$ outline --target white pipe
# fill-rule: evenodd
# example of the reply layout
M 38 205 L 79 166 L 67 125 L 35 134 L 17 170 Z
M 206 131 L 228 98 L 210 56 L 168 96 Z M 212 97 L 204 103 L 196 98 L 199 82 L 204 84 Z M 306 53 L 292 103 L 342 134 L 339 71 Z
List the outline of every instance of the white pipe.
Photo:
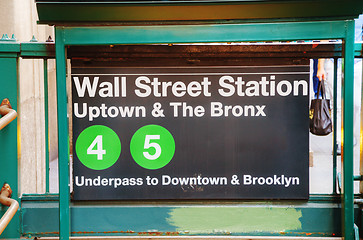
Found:
M 11 108 L 10 104 L 9 104 L 7 99 L 4 99 L 3 104 L 6 100 L 8 104 L 5 104 L 0 106 L 0 114 L 4 116 L 0 119 L 0 130 L 10 123 L 12 121 L 17 117 L 17 112 Z
M 0 203 L 4 205 L 9 206 L 8 210 L 6 212 L 0 220 L 0 236 L 4 230 L 7 226 L 17 211 L 19 207 L 19 205 L 17 201 L 13 199 L 10 198 L 12 193 L 12 191 L 9 185 L 8 184 L 4 184 L 3 188 L 1 189 L 0 196 Z

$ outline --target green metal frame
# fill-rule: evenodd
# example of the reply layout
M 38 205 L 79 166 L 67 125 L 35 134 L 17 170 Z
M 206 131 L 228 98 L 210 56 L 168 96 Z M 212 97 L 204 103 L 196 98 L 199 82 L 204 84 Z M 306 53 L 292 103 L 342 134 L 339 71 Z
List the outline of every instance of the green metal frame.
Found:
M 18 121 L 16 119 L 0 131 L 0 139 L 1 167 L 0 182 L 1 186 L 5 181 L 10 185 L 13 191 L 13 196 L 11 197 L 19 202 L 18 189 L 19 189 L 18 182 Z M 17 65 L 18 53 L 20 45 L 11 43 L 5 43 L 0 46 L 0 66 L 1 78 L 0 97 L 1 99 L 8 98 L 13 109 L 17 110 L 18 98 L 18 85 L 17 81 L 18 71 Z M 16 238 L 20 237 L 20 215 L 18 211 L 0 237 L 4 238 Z M 0 216 L 3 216 L 7 209 L 8 208 L 0 204 Z
M 282 236 L 321 237 L 342 236 L 342 231 L 340 219 L 341 215 L 340 196 L 323 196 L 312 196 L 308 202 L 304 201 L 213 201 L 204 202 L 178 201 L 160 201 L 144 202 L 140 201 L 112 202 L 74 202 L 70 203 L 71 219 L 71 236 L 141 236 L 145 237 L 154 236 L 243 236 Z M 59 230 L 58 196 L 41 196 L 30 195 L 22 197 L 22 208 L 27 210 L 21 215 L 24 223 L 22 230 L 24 236 L 35 237 L 58 236 Z M 354 210 L 356 223 L 360 221 L 360 209 L 356 206 Z M 41 220 L 48 215 L 53 216 L 47 222 Z
M 190 235 L 168 220 L 173 212 L 186 212 L 198 210 L 205 214 L 211 212 L 215 216 L 226 210 L 259 213 L 275 208 L 278 213 L 268 212 L 279 219 L 292 215 L 279 215 L 278 211 L 301 213 L 301 228 L 281 232 L 275 231 L 248 232 L 244 229 L 233 231 L 233 235 L 270 235 L 279 236 L 283 235 L 296 236 L 341 236 L 340 221 L 345 229 L 343 235 L 346 239 L 354 239 L 354 216 L 360 216 L 358 209 L 353 207 L 353 165 L 352 156 L 353 146 L 352 141 L 344 141 L 343 166 L 343 210 L 341 214 L 340 200 L 327 196 L 310 198 L 308 202 L 277 201 L 263 202 L 250 201 L 198 202 L 156 202 L 80 203 L 69 203 L 69 160 L 66 80 L 66 46 L 70 45 L 175 43 L 188 42 L 216 42 L 315 39 L 339 38 L 345 40 L 345 59 L 351 59 L 361 51 L 361 45 L 353 46 L 354 22 L 350 21 L 332 21 L 299 23 L 295 22 L 285 23 L 261 23 L 218 25 L 196 25 L 112 27 L 57 27 L 56 32 L 58 106 L 59 116 L 60 149 L 59 164 L 60 187 L 59 208 L 57 196 L 42 195 L 37 197 L 22 197 L 23 209 L 21 216 L 17 214 L 2 237 L 18 238 L 21 233 L 31 236 L 56 236 L 60 233 L 61 239 L 68 239 L 70 234 L 78 236 L 91 235 L 140 235 L 144 236 L 157 235 Z M 17 86 L 17 57 L 44 59 L 44 77 L 47 82 L 47 58 L 54 58 L 54 44 L 34 43 L 16 43 L 10 42 L 0 44 L 0 70 L 3 74 L 2 82 L 6 88 L 0 88 L 0 96 L 8 97 L 16 110 Z M 14 192 L 18 192 L 17 153 L 17 128 L 15 122 L 6 127 L 8 132 L 0 131 L 1 144 L 0 149 L 10 161 L 0 161 L 10 170 L 0 174 L 0 180 L 7 181 L 12 185 Z M 344 140 L 352 137 L 352 107 L 353 77 L 349 65 L 354 63 L 352 59 L 350 63 L 345 62 L 345 78 L 343 86 L 345 100 L 343 105 L 344 119 Z M 118 215 L 117 220 L 126 228 L 118 230 L 116 226 L 106 224 L 110 215 Z M 146 222 L 137 223 L 138 219 L 150 220 L 157 231 L 144 233 Z M 60 216 L 60 221 L 56 218 L 40 226 L 41 221 L 34 221 L 35 218 L 42 218 L 50 215 L 54 217 Z M 229 235 L 230 232 L 216 232 L 204 232 L 205 235 Z M 231 223 L 237 223 L 244 218 L 231 219 Z M 20 216 L 25 224 L 20 230 Z M 103 224 L 99 225 L 99 219 L 105 219 Z M 318 219 L 310 222 L 306 219 Z M 1 214 L 6 209 L 0 208 Z M 343 221 L 336 220 L 341 216 Z M 128 225 L 128 220 L 134 224 Z M 197 225 L 201 230 L 203 225 Z
M 59 195 L 61 196 L 59 202 L 59 212 L 60 210 L 59 219 L 60 223 L 59 227 L 60 235 L 60 239 L 69 239 L 70 229 L 70 214 L 69 203 L 70 199 L 69 176 L 70 176 L 69 169 L 69 148 L 67 108 L 66 71 L 66 55 L 64 40 L 64 31 L 59 32 L 56 27 L 56 44 L 55 48 L 56 52 L 56 62 L 57 70 L 56 74 L 57 78 L 57 102 L 58 124 L 58 157 L 59 179 Z
M 55 58 L 54 44 L 48 43 L 18 43 L 14 38 L 7 40 L 0 39 L 0 68 L 1 76 L 0 99 L 8 98 L 9 99 L 13 109 L 17 110 L 18 106 L 18 57 L 29 58 Z M 5 182 L 9 183 L 13 191 L 13 195 L 12 198 L 20 202 L 18 175 L 18 157 L 21 153 L 20 146 L 18 149 L 20 142 L 19 121 L 16 119 L 3 129 L 0 132 L 0 149 L 1 155 L 0 159 L 1 167 L 0 182 L 1 184 Z M 20 238 L 21 234 L 21 216 L 20 211 L 18 211 L 0 237 L 5 238 Z M 0 217 L 4 214 L 7 208 L 0 204 Z M 46 134 L 46 142 L 48 141 L 48 137 Z M 47 147 L 45 151 L 49 151 Z
M 347 21 L 318 21 L 316 22 L 281 22 L 259 23 L 222 24 L 204 25 L 163 25 L 141 26 L 87 27 L 56 27 L 56 30 L 59 34 L 63 32 L 62 40 L 64 45 L 97 45 L 120 44 L 144 44 L 167 43 L 200 43 L 223 42 L 263 41 L 281 41 L 323 39 L 341 39 L 345 38 L 346 34 Z M 61 44 L 57 41 L 56 44 Z
M 27 236 L 56 236 L 60 234 L 62 239 L 68 239 L 71 234 L 76 236 L 95 235 L 119 235 L 132 236 L 169 235 L 193 235 L 181 230 L 181 226 L 172 222 L 172 213 L 186 213 L 197 210 L 199 214 L 212 214 L 202 216 L 198 219 L 220 216 L 221 212 L 232 211 L 241 214 L 228 223 L 235 224 L 245 220 L 242 215 L 249 213 L 269 214 L 277 221 L 286 217 L 298 216 L 302 227 L 285 231 L 267 231 L 266 222 L 262 221 L 260 226 L 254 225 L 261 232 L 251 232 L 242 227 L 240 231 L 220 231 L 210 232 L 205 226 L 196 225 L 202 235 L 228 235 L 319 236 L 341 236 L 340 221 L 345 230 L 344 237 L 351 240 L 354 236 L 354 220 L 359 221 L 359 209 L 353 206 L 352 156 L 347 151 L 353 151 L 352 142 L 344 142 L 343 165 L 343 199 L 344 207 L 341 215 L 340 200 L 330 196 L 312 197 L 308 202 L 280 201 L 258 202 L 254 201 L 194 202 L 157 202 L 79 203 L 70 203 L 68 181 L 69 175 L 68 121 L 66 115 L 67 109 L 66 91 L 58 92 L 59 110 L 64 112 L 58 124 L 64 127 L 58 131 L 62 133 L 60 144 L 63 148 L 60 152 L 60 197 L 60 207 L 58 207 L 58 196 L 46 195 L 22 198 L 22 213 L 16 215 L 2 237 L 18 238 L 21 233 Z M 257 24 L 210 25 L 196 26 L 160 26 L 138 27 L 109 27 L 57 28 L 57 56 L 57 74 L 62 76 L 58 80 L 58 90 L 65 89 L 66 66 L 65 61 L 65 47 L 69 45 L 107 44 L 199 42 L 213 42 L 250 41 L 258 39 L 275 40 L 283 38 L 287 40 L 298 39 L 318 39 L 319 32 L 314 28 L 307 36 L 303 32 L 312 27 L 330 29 L 320 33 L 325 38 L 339 38 L 352 42 L 352 28 L 352 21 L 330 21 L 304 24 L 290 23 L 269 23 L 270 28 Z M 43 58 L 44 62 L 45 91 L 47 92 L 47 58 L 54 58 L 54 44 L 36 43 L 9 43 L 0 43 L 0 72 L 5 73 L 2 78 L 5 88 L 0 88 L 0 96 L 8 97 L 16 110 L 17 82 L 17 60 L 19 56 L 26 58 Z M 1 149 L 5 154 L 1 161 L 2 165 L 11 170 L 0 175 L 0 180 L 9 182 L 16 194 L 18 192 L 17 157 L 17 128 L 15 122 L 6 127 L 6 132 L 0 131 Z M 345 73 L 346 78 L 344 85 L 345 97 L 352 97 L 353 88 L 347 82 L 347 75 L 352 81 L 353 75 Z M 351 56 L 361 54 L 361 45 L 346 45 Z M 156 231 L 145 232 L 146 222 L 138 222 L 139 219 L 149 220 Z M 110 215 L 125 228 L 117 230 L 117 225 L 106 224 Z M 53 216 L 52 220 L 44 223 L 40 220 L 49 215 Z M 288 36 L 280 32 L 288 29 L 295 34 Z M 245 31 L 252 28 L 258 28 L 251 33 L 247 36 Z M 352 109 L 344 110 L 344 117 L 352 113 Z M 189 31 L 185 37 L 179 35 L 180 31 Z M 352 123 L 352 119 L 344 118 L 344 124 Z M 209 36 L 200 39 L 200 31 Z M 344 138 L 353 136 L 345 131 Z M 60 211 L 61 221 L 59 222 L 57 211 Z M 103 224 L 99 224 L 99 219 L 105 219 Z M 20 217 L 26 224 L 20 225 Z M 1 207 L 0 211 L 3 215 L 5 208 Z M 223 217 L 217 226 L 222 226 Z M 286 215 L 280 215 L 279 211 L 283 211 Z M 345 71 L 353 70 L 346 67 Z M 342 221 L 336 220 L 342 216 Z M 345 54 L 345 59 L 350 58 Z M 137 39 L 143 39 L 142 43 Z M 233 38 L 229 38 L 229 33 Z
M 342 121 L 343 125 L 342 154 L 342 171 L 343 175 L 342 182 L 342 202 L 343 230 L 345 239 L 354 239 L 354 230 L 353 195 L 354 191 L 353 186 L 353 132 L 354 94 L 354 30 L 354 21 L 346 21 L 346 27 L 344 41 L 344 76 L 342 86 Z
M 277 201 L 267 202 L 244 201 L 234 202 L 141 202 L 131 203 L 127 202 L 111 203 L 69 203 L 69 162 L 68 131 L 66 85 L 65 78 L 66 74 L 65 51 L 67 45 L 170 43 L 183 42 L 220 42 L 286 39 L 287 40 L 308 39 L 330 38 L 341 38 L 347 43 L 352 42 L 353 21 L 329 21 L 313 23 L 269 23 L 267 27 L 262 24 L 243 24 L 221 25 L 124 27 L 92 27 L 72 28 L 56 27 L 57 41 L 56 47 L 57 55 L 58 99 L 59 103 L 58 110 L 62 114 L 59 119 L 60 133 L 60 159 L 59 163 L 60 179 L 60 222 L 58 220 L 47 222 L 46 226 L 39 226 L 39 221 L 31 221 L 33 217 L 56 216 L 58 197 L 50 197 L 47 201 L 47 195 L 31 198 L 25 196 L 22 200 L 24 209 L 21 217 L 26 224 L 20 232 L 20 220 L 14 221 L 3 235 L 9 237 L 18 237 L 22 233 L 31 236 L 55 236 L 60 234 L 61 239 L 69 239 L 72 228 L 72 235 L 108 235 L 117 234 L 132 235 L 136 234 L 145 236 L 162 234 L 166 235 L 187 234 L 169 222 L 167 216 L 173 212 L 186 212 L 202 208 L 204 213 L 213 211 L 217 209 L 224 210 L 237 210 L 257 213 L 263 209 L 267 211 L 271 209 L 301 212 L 301 229 L 282 232 L 261 231 L 256 233 L 243 231 L 234 231 L 235 235 L 280 235 L 300 236 L 305 230 L 307 236 L 338 236 L 342 234 L 337 219 L 342 215 L 342 225 L 344 229 L 344 237 L 351 240 L 354 236 L 354 215 L 359 216 L 357 208 L 353 208 L 353 170 L 352 155 L 348 152 L 353 150 L 352 141 L 344 141 L 343 166 L 343 214 L 340 214 L 339 201 L 325 196 L 320 199 L 313 197 L 307 202 L 281 202 Z M 17 95 L 16 84 L 17 58 L 43 58 L 46 78 L 47 59 L 54 57 L 54 45 L 41 43 L 7 43 L 0 45 L 0 61 L 4 62 L 1 72 L 5 72 L 6 97 L 10 95 L 9 88 Z M 352 127 L 352 109 L 347 108 L 345 104 L 352 105 L 352 83 L 353 75 L 346 72 L 352 71 L 349 66 L 353 61 L 345 63 L 344 97 L 344 125 L 344 139 L 352 137 L 347 129 Z M 118 220 L 126 228 L 118 231 L 111 226 L 103 224 L 93 232 L 91 228 L 82 223 L 92 224 L 96 222 L 90 218 L 107 219 L 111 213 L 121 216 Z M 13 123 L 13 134 L 0 134 L 0 138 L 12 138 L 10 145 L 4 145 L 8 154 L 11 148 L 9 159 L 16 159 L 17 150 L 13 137 L 18 135 Z M 10 176 L 2 174 L 1 179 L 8 181 L 17 188 L 17 174 L 13 173 L 17 166 L 17 161 L 4 162 L 12 169 Z M 150 232 L 144 232 L 143 223 L 136 224 L 137 219 L 148 219 L 152 222 L 160 222 L 154 228 L 160 231 Z M 345 59 L 352 58 L 360 51 L 352 44 L 345 44 Z M 134 221 L 133 230 L 125 229 L 131 226 L 126 224 L 129 220 Z M 228 232 L 204 233 L 218 235 L 228 235 Z M 318 215 L 321 222 L 306 221 L 306 219 L 315 219 Z M 329 29 L 322 32 L 318 32 L 318 28 Z M 180 37 L 180 31 L 189 32 Z M 277 219 L 286 217 L 277 214 Z M 196 225 L 202 230 L 204 226 Z M 92 216 L 88 215 L 92 208 Z M 56 226 L 60 223 L 60 231 Z M 289 34 L 282 33 L 289 30 Z M 214 214 L 221 214 L 217 210 Z M 137 39 L 143 39 L 142 43 Z M 44 233 L 40 232 L 44 227 Z M 201 40 L 200 34 L 204 35 Z M 12 129 L 10 124 L 7 128 Z M 306 33 L 308 27 L 309 34 Z M 10 99 L 13 104 L 14 100 Z
M 75 45 L 99 45 L 177 43 L 193 43 L 226 42 L 288 40 L 331 39 L 342 39 L 344 43 L 344 80 L 342 85 L 343 91 L 342 97 L 343 103 L 343 122 L 344 126 L 342 164 L 343 168 L 342 217 L 343 235 L 345 239 L 354 239 L 354 216 L 353 193 L 353 93 L 353 79 L 354 41 L 354 20 L 337 21 L 292 22 L 286 22 L 231 24 L 183 25 L 117 26 L 109 27 L 105 26 L 91 27 L 70 27 L 56 26 L 56 53 L 57 75 L 58 119 L 59 155 L 59 193 L 60 239 L 69 239 L 71 231 L 70 212 L 69 172 L 68 124 L 67 115 L 66 74 L 66 46 Z

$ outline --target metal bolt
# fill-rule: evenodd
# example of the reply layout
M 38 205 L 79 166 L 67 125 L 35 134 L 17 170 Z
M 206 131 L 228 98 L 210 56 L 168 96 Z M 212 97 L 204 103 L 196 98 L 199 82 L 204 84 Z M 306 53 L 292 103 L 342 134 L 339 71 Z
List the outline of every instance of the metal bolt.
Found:
M 54 41 L 50 35 L 49 34 L 48 40 L 47 38 L 46 42 L 54 42 Z
M 16 39 L 14 34 L 13 34 L 11 39 L 9 38 L 7 34 L 3 34 L 1 39 L 0 40 L 1 41 L 12 42 L 16 42 Z
M 7 34 L 3 34 L 1 39 L 0 40 L 1 41 L 8 41 L 9 39 L 8 35 Z
M 7 105 L 8 105 L 9 108 L 11 108 L 10 102 L 8 98 L 4 98 L 6 99 L 3 99 L 0 105 L 0 106 Z
M 34 34 L 32 38 L 30 41 L 31 42 L 37 42 L 39 41 L 35 38 Z

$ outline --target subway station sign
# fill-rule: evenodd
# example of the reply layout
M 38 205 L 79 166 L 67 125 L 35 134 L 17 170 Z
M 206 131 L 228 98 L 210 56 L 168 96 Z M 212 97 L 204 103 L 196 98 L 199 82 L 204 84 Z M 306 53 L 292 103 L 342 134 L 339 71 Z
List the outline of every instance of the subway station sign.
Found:
M 218 67 L 100 68 L 72 68 L 73 154 L 73 200 L 170 199 L 307 199 L 309 194 L 308 144 L 309 66 L 219 66 Z

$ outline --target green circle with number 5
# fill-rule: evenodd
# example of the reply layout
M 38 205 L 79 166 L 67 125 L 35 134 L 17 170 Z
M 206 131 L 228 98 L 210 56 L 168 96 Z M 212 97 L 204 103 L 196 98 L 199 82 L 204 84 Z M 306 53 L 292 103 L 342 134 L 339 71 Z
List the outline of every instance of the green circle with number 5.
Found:
M 148 169 L 152 170 L 159 169 L 165 166 L 170 162 L 174 155 L 175 151 L 175 143 L 174 139 L 172 135 L 168 130 L 161 126 L 157 125 L 146 125 L 137 130 L 133 136 L 130 143 L 130 151 L 133 158 L 136 163 L 142 167 Z
M 78 158 L 84 166 L 94 170 L 103 170 L 108 168 L 115 164 L 119 157 L 121 152 L 121 145 L 120 140 L 118 136 L 111 128 L 101 125 L 93 125 L 83 130 L 78 137 L 76 143 L 76 147 L 75 147 Z

